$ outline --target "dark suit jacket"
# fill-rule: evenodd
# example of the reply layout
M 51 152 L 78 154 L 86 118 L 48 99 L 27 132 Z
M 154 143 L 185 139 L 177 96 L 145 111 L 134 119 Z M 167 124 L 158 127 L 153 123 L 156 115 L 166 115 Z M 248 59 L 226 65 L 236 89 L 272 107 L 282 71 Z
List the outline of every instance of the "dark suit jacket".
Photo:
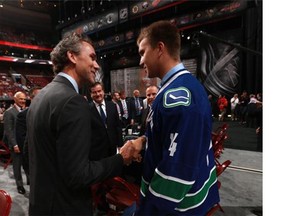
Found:
M 19 147 L 21 152 L 23 153 L 24 149 L 24 143 L 25 141 L 27 128 L 26 123 L 26 119 L 28 108 L 17 114 L 15 130 L 16 134 L 16 139 L 18 146 Z
M 10 149 L 13 149 L 14 146 L 17 145 L 15 130 L 16 121 L 17 115 L 19 112 L 15 106 L 13 104 L 13 106 L 7 109 L 4 113 L 3 117 L 4 123 L 3 121 L 4 126 L 3 141 Z
M 26 119 L 28 108 L 17 114 L 15 130 L 16 136 L 16 140 L 22 156 L 22 161 L 23 167 L 27 175 L 28 173 L 29 175 L 29 161 L 28 148 L 28 144 L 26 134 L 27 130 Z
M 147 108 L 143 110 L 141 118 L 141 125 L 140 132 L 139 136 L 144 135 L 146 131 L 146 121 L 148 114 L 150 110 L 150 107 L 147 107 Z
M 57 75 L 54 80 L 41 90 L 32 101 L 27 114 L 27 131 L 29 146 L 30 188 L 29 207 L 30 215 L 92 215 L 92 199 L 90 187 L 93 183 L 97 183 L 109 177 L 120 175 L 122 171 L 123 161 L 122 156 L 118 154 L 112 157 L 106 158 L 100 161 L 89 161 L 89 155 L 91 144 L 91 114 L 89 105 L 85 98 L 77 93 L 70 82 L 66 78 Z
M 131 117 L 131 118 L 135 120 L 138 117 L 138 123 L 140 123 L 141 119 L 142 112 L 144 107 L 143 100 L 143 99 L 139 97 L 140 107 L 141 105 L 142 109 L 140 116 L 138 116 L 137 117 L 137 112 L 135 102 L 135 97 L 131 97 L 129 103 L 130 103 Z
M 122 106 L 121 99 L 118 103 L 118 104 L 120 108 L 121 115 L 122 121 L 122 127 L 125 128 L 129 123 L 130 125 L 131 117 L 131 110 L 130 101 L 126 99 L 126 101 L 125 99 L 127 107 L 128 113 L 128 117 L 127 119 L 123 117 L 124 113 L 123 104 Z
M 121 123 L 116 106 L 113 102 L 109 101 L 105 101 L 106 106 L 106 110 L 107 120 L 106 122 L 107 128 L 106 128 L 96 107 L 93 102 L 90 103 L 90 107 L 92 114 L 93 121 L 92 128 L 92 145 L 90 155 L 90 159 L 97 160 L 101 158 L 111 156 L 116 154 L 116 148 L 122 146 L 123 144 Z M 105 142 L 98 142 L 99 139 L 105 140 Z
M 122 126 L 120 118 L 119 120 L 119 115 L 117 109 L 116 104 L 111 101 L 105 101 L 106 105 L 107 121 L 107 130 L 110 142 L 115 150 L 116 150 L 116 147 L 120 147 L 123 145 L 122 130 Z

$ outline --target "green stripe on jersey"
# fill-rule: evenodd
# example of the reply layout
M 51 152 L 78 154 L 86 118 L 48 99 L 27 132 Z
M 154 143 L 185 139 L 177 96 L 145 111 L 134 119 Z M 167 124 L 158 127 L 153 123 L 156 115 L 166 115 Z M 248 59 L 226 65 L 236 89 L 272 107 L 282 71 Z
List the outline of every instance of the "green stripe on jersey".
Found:
M 209 178 L 205 181 L 203 186 L 196 192 L 192 194 L 187 193 L 191 188 L 193 186 L 193 182 L 189 182 L 180 180 L 176 181 L 177 179 L 172 177 L 168 178 L 161 173 L 157 170 L 154 175 L 152 182 L 149 188 L 149 183 L 142 180 L 141 185 L 141 191 L 144 197 L 146 195 L 148 190 L 155 196 L 168 200 L 175 202 L 179 202 L 179 206 L 175 209 L 179 211 L 184 211 L 195 208 L 201 205 L 205 200 L 208 194 L 210 187 L 216 183 L 217 183 L 216 170 L 215 165 L 210 172 Z
M 157 170 L 154 174 L 152 181 L 149 188 L 151 192 L 152 193 L 156 196 L 175 202 L 180 202 L 187 193 L 191 188 L 194 182 L 195 181 L 191 182 L 183 181 L 182 180 L 167 176 L 164 175 L 158 171 Z
M 142 178 L 140 190 L 144 197 L 145 196 L 146 196 L 148 190 L 149 184 L 142 179 L 144 178 Z
M 180 210 L 185 211 L 189 209 L 195 208 L 202 204 L 205 200 L 209 192 L 210 187 L 214 184 L 217 183 L 216 170 L 214 165 L 214 167 L 210 173 L 209 179 L 206 180 L 202 188 L 198 191 L 192 194 L 187 194 L 185 198 L 182 200 L 177 209 L 177 210 L 182 211 Z

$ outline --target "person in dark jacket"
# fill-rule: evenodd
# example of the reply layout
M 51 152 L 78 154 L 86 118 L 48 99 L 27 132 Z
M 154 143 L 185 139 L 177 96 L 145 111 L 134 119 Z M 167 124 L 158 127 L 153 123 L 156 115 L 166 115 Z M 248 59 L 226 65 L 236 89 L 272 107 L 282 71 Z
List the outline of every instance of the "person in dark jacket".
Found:
M 53 81 L 43 88 L 32 101 L 27 114 L 27 131 L 29 146 L 30 185 L 29 208 L 29 215 L 93 215 L 91 185 L 102 181 L 107 178 L 121 174 L 123 165 L 131 163 L 133 152 L 131 146 L 127 145 L 121 148 L 120 153 L 107 158 L 102 159 L 98 161 L 93 161 L 89 159 L 92 139 L 92 132 L 91 128 L 92 122 L 91 114 L 88 102 L 84 97 L 78 93 L 80 88 L 84 85 L 94 83 L 95 76 L 99 68 L 95 51 L 91 40 L 86 36 L 75 33 L 71 33 L 64 37 L 56 46 L 50 54 L 53 65 L 53 70 L 57 74 Z
M 96 136 L 92 136 L 93 141 L 92 144 L 92 149 L 90 153 L 90 158 L 94 160 L 102 159 L 99 157 L 106 157 L 111 156 L 116 154 L 118 148 L 123 145 L 122 132 L 122 126 L 115 103 L 111 101 L 104 100 L 104 88 L 102 83 L 97 82 L 91 86 L 90 91 L 91 97 L 93 100 L 90 104 L 92 115 L 94 119 L 95 127 L 93 127 L 94 131 L 93 133 L 98 135 Z M 104 139 L 107 140 L 106 144 L 99 145 L 99 142 L 96 140 L 99 139 L 99 133 L 100 135 L 107 138 Z M 102 119 L 101 114 L 101 108 L 104 113 L 104 120 Z M 100 156 L 99 152 L 102 152 L 102 155 Z
M 28 110 L 28 108 L 25 109 L 17 114 L 15 131 L 16 133 L 16 140 L 18 144 L 18 145 L 22 147 L 22 151 L 19 153 L 22 154 L 22 160 L 23 168 L 25 172 L 27 179 L 27 185 L 30 185 L 29 170 L 29 159 L 28 148 L 27 135 L 26 137 L 27 131 L 26 118 Z M 30 89 L 29 94 L 30 99 L 32 100 L 40 90 L 42 88 L 40 87 L 34 87 Z
M 16 124 L 17 114 L 25 109 L 26 103 L 26 94 L 20 91 L 15 93 L 14 98 L 14 104 L 4 112 L 3 118 L 4 120 L 4 129 L 3 140 L 9 147 L 11 151 L 13 168 L 13 172 L 17 188 L 18 193 L 23 194 L 27 193 L 26 192 L 25 188 L 23 186 L 23 182 L 21 169 L 23 165 L 22 161 L 23 143 L 17 143 L 15 129 L 16 131 Z

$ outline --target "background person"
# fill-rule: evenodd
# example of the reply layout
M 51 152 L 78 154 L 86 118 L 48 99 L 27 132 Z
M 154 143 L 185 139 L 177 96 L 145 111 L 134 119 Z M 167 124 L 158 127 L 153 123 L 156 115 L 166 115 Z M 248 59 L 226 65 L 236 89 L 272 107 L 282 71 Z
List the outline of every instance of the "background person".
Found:
M 130 124 L 131 120 L 131 115 L 130 104 L 129 100 L 126 99 L 126 94 L 124 90 L 123 90 L 121 91 L 120 92 L 120 99 L 118 103 L 118 104 L 120 108 L 122 120 L 122 127 L 125 128 Z
M 27 135 L 27 130 L 26 115 L 27 117 L 28 108 L 26 108 L 26 109 L 21 112 L 20 112 L 17 114 L 15 130 L 16 130 L 16 140 L 19 146 L 23 146 L 21 148 L 20 154 L 22 154 L 22 160 L 23 168 L 25 172 L 27 179 L 27 185 L 30 185 L 29 170 L 29 160 L 28 145 L 27 138 L 26 133 Z M 41 89 L 41 87 L 33 87 L 35 88 L 31 88 L 29 92 L 29 96 L 31 100 L 32 101 L 34 97 L 38 94 Z
M 234 96 L 230 99 L 231 111 L 231 120 L 234 121 L 234 120 L 236 121 L 238 120 L 238 116 L 236 112 L 237 108 L 237 106 L 239 103 L 239 101 L 238 94 L 234 94 Z
M 143 109 L 142 117 L 141 122 L 141 124 L 140 135 L 144 135 L 146 130 L 147 117 L 149 113 L 150 109 L 151 111 L 152 104 L 155 99 L 158 92 L 158 87 L 153 85 L 148 87 L 147 87 L 146 91 L 147 107 Z
M 224 121 L 226 115 L 228 104 L 228 100 L 227 100 L 225 95 L 219 95 L 219 97 L 217 101 L 217 104 L 220 112 L 219 115 L 219 121 Z
M 4 112 L 3 118 L 4 120 L 4 128 L 3 141 L 8 145 L 11 150 L 12 158 L 13 172 L 17 188 L 18 193 L 22 194 L 26 194 L 25 188 L 23 186 L 23 182 L 21 168 L 23 165 L 23 143 L 17 143 L 16 136 L 16 124 L 17 114 L 23 110 L 26 106 L 26 94 L 20 91 L 15 93 L 14 98 L 14 104 Z M 26 178 L 28 179 L 27 175 L 28 175 L 27 171 L 25 168 L 24 170 L 26 174 Z
M 121 112 L 119 104 L 120 100 L 120 93 L 118 91 L 114 91 L 112 94 L 112 101 L 116 106 L 118 114 L 118 118 L 121 120 L 122 119 Z
M 140 98 L 140 93 L 138 89 L 135 89 L 133 92 L 133 97 L 130 98 L 131 112 L 131 124 L 139 124 L 141 123 L 141 119 L 143 107 L 143 100 L 144 99 Z
M 93 118 L 95 118 L 92 135 L 92 149 L 90 153 L 90 158 L 94 160 L 98 160 L 109 156 L 116 155 L 117 149 L 123 145 L 122 132 L 122 126 L 115 103 L 111 101 L 104 100 L 104 87 L 102 83 L 96 82 L 91 86 L 90 91 L 91 97 L 93 101 L 89 104 L 91 109 Z M 101 112 L 100 107 L 101 105 L 105 115 L 105 124 L 101 117 Z M 103 140 L 107 140 L 106 144 L 99 141 L 104 139 L 101 137 L 107 137 Z

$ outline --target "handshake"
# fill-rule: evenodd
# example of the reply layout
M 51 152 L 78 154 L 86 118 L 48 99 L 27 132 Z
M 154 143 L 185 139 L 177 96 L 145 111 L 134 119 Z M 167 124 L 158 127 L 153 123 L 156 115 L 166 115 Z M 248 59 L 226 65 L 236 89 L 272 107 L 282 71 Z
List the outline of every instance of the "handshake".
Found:
M 132 162 L 133 161 L 141 162 L 142 158 L 140 153 L 144 146 L 146 142 L 146 140 L 145 136 L 141 136 L 134 140 L 128 140 L 120 149 L 120 153 L 122 156 L 124 160 L 124 164 L 126 165 L 130 165 Z

